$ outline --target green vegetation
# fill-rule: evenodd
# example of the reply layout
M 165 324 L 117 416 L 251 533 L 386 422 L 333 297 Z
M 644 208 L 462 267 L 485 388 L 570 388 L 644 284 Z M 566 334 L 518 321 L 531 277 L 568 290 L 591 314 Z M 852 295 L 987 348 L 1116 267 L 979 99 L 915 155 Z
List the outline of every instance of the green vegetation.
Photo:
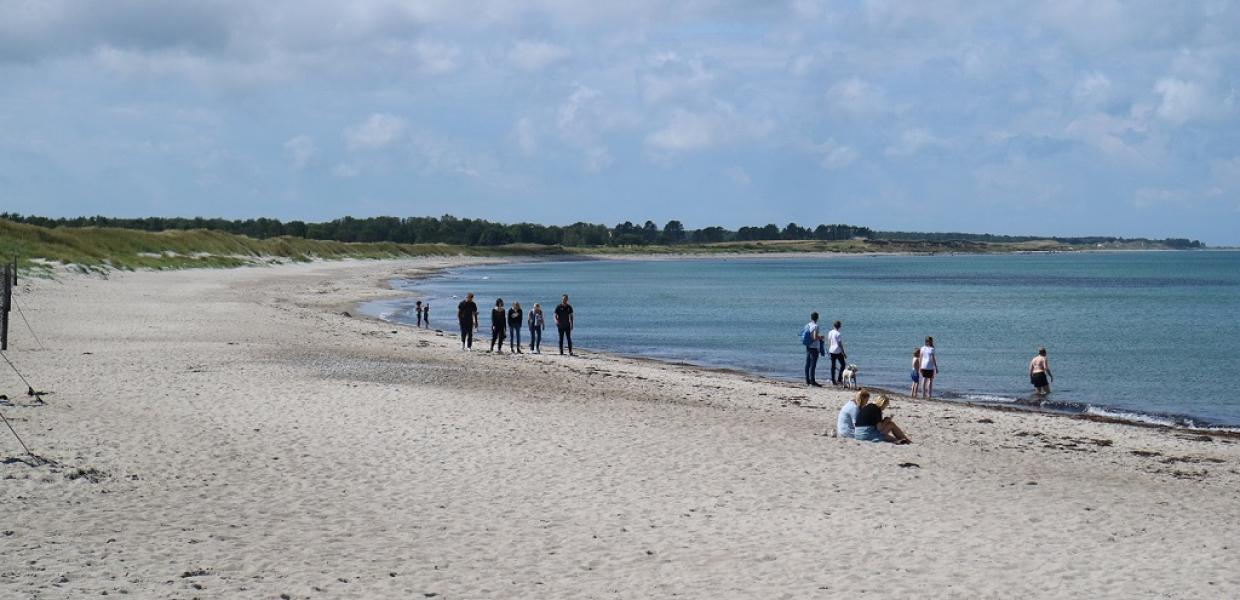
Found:
M 153 232 L 203 230 L 236 234 L 259 240 L 278 238 L 348 242 L 414 244 L 445 244 L 459 246 L 497 247 L 520 244 L 590 249 L 597 247 L 662 246 L 705 245 L 736 242 L 832 242 L 862 239 L 881 240 L 915 246 L 912 242 L 928 242 L 951 245 L 961 241 L 1003 245 L 1052 242 L 1071 247 L 1152 248 L 1187 249 L 1204 247 L 1199 241 L 1184 239 L 1147 240 L 1104 236 L 1048 237 L 960 233 L 875 231 L 867 227 L 840 224 L 803 227 L 795 223 L 785 225 L 745 226 L 734 230 L 713 226 L 689 230 L 679 221 L 673 220 L 660 227 L 651 220 L 638 225 L 628 221 L 611 226 L 580 222 L 566 226 L 550 226 L 527 223 L 504 224 L 478 219 L 462 219 L 447 215 L 440 217 L 395 217 L 343 218 L 321 223 L 267 219 L 230 220 L 214 218 L 113 218 L 100 216 L 56 219 L 0 213 L 1 219 L 54 229 L 75 228 L 115 228 Z M 762 252 L 771 248 L 764 244 Z
M 887 233 L 846 225 L 821 225 L 812 230 L 792 224 L 786 226 L 744 227 L 732 232 L 716 226 L 687 232 L 676 220 L 661 229 L 650 221 L 640 227 L 627 222 L 612 228 L 581 223 L 566 228 L 524 224 L 509 225 L 448 217 L 440 219 L 342 219 L 326 224 L 301 224 L 307 236 L 313 231 L 347 240 L 319 239 L 290 235 L 257 237 L 215 229 L 188 229 L 180 226 L 201 223 L 230 229 L 256 227 L 270 234 L 294 225 L 266 219 L 247 221 L 164 219 L 115 220 L 100 217 L 75 220 L 56 220 L 0 214 L 0 258 L 17 256 L 21 267 L 48 270 L 53 263 L 72 265 L 84 270 L 225 267 L 319 259 L 364 258 L 370 259 L 444 255 L 529 256 L 704 254 L 717 255 L 753 253 L 978 253 L 1107 249 L 1178 249 L 1202 247 L 1197 241 L 1106 238 L 1078 238 L 1048 239 L 992 235 Z M 450 240 L 436 243 L 406 243 L 382 238 Z M 125 228 L 90 226 L 92 222 L 129 225 Z M 146 230 L 171 223 L 178 226 L 167 230 Z M 541 238 L 560 239 L 562 243 L 535 241 Z M 357 237 L 382 241 L 351 241 Z
M 502 256 L 545 255 L 561 253 L 561 249 L 554 247 L 519 245 L 489 248 L 476 248 L 438 244 L 350 243 L 281 237 L 260 240 L 240 235 L 207 230 L 181 230 L 153 232 L 93 227 L 52 229 L 0 219 L 0 257 L 17 256 L 20 268 L 46 269 L 49 262 L 76 266 L 84 270 L 123 269 L 170 269 L 212 267 L 232 267 L 280 261 L 307 261 L 315 259 L 367 258 L 372 259 L 443 255 L 489 255 Z

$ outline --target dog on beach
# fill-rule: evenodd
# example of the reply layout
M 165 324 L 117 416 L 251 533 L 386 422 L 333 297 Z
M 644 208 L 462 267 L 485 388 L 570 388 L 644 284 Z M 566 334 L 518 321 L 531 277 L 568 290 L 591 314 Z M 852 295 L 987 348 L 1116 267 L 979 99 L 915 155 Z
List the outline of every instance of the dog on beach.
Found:
M 859 387 L 857 380 L 857 375 L 859 370 L 856 364 L 848 364 L 844 369 L 842 375 L 842 383 L 845 388 L 854 389 Z

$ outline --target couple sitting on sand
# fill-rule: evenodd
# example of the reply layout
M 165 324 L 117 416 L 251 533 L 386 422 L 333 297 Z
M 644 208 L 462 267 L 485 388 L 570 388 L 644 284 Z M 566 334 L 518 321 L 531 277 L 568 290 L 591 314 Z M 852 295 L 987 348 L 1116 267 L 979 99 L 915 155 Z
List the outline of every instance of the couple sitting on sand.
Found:
M 848 401 L 841 409 L 838 416 L 836 429 L 838 437 L 855 439 L 861 441 L 883 442 L 887 441 L 899 444 L 910 444 L 912 440 L 888 417 L 884 417 L 882 412 L 889 405 L 889 398 L 885 395 L 881 395 L 871 403 L 869 391 L 861 390 L 856 395 L 855 399 Z

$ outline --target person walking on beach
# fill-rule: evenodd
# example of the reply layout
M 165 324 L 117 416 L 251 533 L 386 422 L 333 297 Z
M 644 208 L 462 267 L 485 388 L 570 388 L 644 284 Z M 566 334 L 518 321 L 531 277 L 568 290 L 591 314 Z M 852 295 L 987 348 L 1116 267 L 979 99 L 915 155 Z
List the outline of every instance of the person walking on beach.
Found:
M 925 343 L 919 350 L 919 375 L 922 383 L 923 397 L 926 399 L 932 399 L 933 384 L 938 368 L 933 337 L 927 336 L 925 339 Z
M 472 350 L 473 334 L 479 328 L 478 317 L 478 308 L 473 299 L 475 294 L 469 292 L 463 301 L 458 304 L 458 319 L 460 327 L 462 350 Z
M 513 305 L 509 310 L 507 316 L 509 335 L 509 340 L 510 352 L 522 353 L 520 336 L 523 323 L 523 312 L 519 302 L 514 301 Z
M 1035 387 L 1037 395 L 1046 395 L 1050 393 L 1050 385 L 1049 380 L 1053 380 L 1053 376 L 1049 368 L 1046 349 L 1043 347 L 1038 350 L 1037 354 L 1030 363 L 1029 368 L 1029 373 L 1031 384 Z
M 554 310 L 554 319 L 557 326 L 559 337 L 559 346 L 560 354 L 563 355 L 564 351 L 565 340 L 567 339 L 568 349 L 568 355 L 573 356 L 572 336 L 571 336 L 574 323 L 573 307 L 569 303 L 569 299 L 568 295 L 563 295 L 561 302 Z
M 491 317 L 492 325 L 490 351 L 495 352 L 497 342 L 501 353 L 502 351 L 506 326 L 506 313 L 502 298 L 498 298 L 492 310 Z
M 916 347 L 912 351 L 911 378 L 910 398 L 918 398 L 918 390 L 920 379 L 919 373 L 920 363 L 920 348 Z
M 416 302 L 415 309 L 417 327 L 421 328 L 422 324 L 423 316 L 422 302 L 420 299 Z
M 831 377 L 833 385 L 842 385 L 843 381 L 843 372 L 845 368 L 847 358 L 845 353 L 840 329 L 842 325 L 841 321 L 837 320 L 833 323 L 833 329 L 826 336 L 828 348 L 827 350 L 831 363 Z M 837 373 L 837 362 L 838 364 L 838 376 Z
M 539 303 L 535 303 L 532 309 L 529 313 L 528 322 L 530 333 L 530 352 L 541 354 L 541 339 L 544 326 L 544 315 Z
M 822 387 L 816 380 L 816 368 L 819 356 L 822 352 L 821 342 L 824 338 L 820 335 L 818 322 L 819 316 L 818 312 L 813 312 L 810 317 L 810 322 L 806 324 L 801 333 L 802 342 L 806 349 L 805 370 L 806 385 L 817 387 Z

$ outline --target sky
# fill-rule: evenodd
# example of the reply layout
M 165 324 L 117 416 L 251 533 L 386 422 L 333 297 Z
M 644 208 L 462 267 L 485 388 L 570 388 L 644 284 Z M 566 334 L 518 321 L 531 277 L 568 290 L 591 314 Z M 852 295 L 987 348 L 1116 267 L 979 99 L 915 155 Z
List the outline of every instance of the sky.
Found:
M 1132 2 L 1077 0 L 964 2 L 712 0 L 594 2 L 462 0 L 294 0 L 183 2 L 156 0 L 0 0 L 0 211 L 45 215 L 268 217 L 309 220 L 372 215 L 468 217 L 557 224 L 681 219 L 687 226 L 846 223 L 886 230 L 957 231 L 1010 234 L 1190 237 L 1214 245 L 1240 242 L 1240 1 Z

